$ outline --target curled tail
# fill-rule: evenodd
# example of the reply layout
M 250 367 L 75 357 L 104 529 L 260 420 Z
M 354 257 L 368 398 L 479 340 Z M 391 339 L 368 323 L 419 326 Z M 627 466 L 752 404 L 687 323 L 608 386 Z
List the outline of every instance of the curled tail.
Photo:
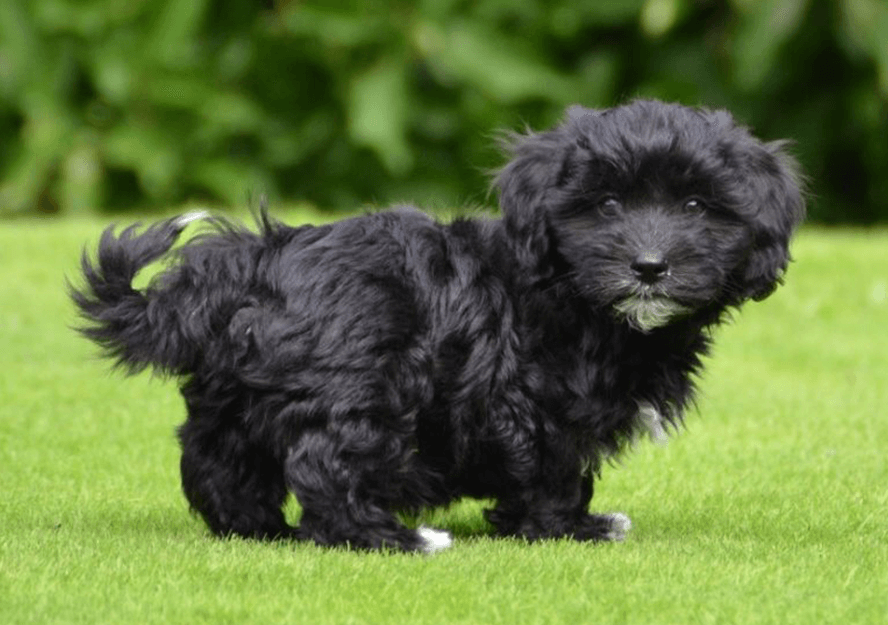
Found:
M 195 212 L 153 224 L 138 234 L 135 226 L 124 229 L 117 236 L 111 226 L 102 233 L 95 262 L 91 261 L 85 251 L 81 260 L 85 284 L 81 289 L 69 285 L 69 292 L 86 324 L 78 328 L 79 332 L 102 347 L 105 355 L 116 360 L 116 364 L 135 374 L 150 365 L 168 373 L 180 373 L 195 359 L 179 330 L 175 310 L 150 297 L 150 291 L 142 292 L 132 287 L 132 280 L 141 269 L 166 254 L 189 222 L 206 217 L 205 213 Z

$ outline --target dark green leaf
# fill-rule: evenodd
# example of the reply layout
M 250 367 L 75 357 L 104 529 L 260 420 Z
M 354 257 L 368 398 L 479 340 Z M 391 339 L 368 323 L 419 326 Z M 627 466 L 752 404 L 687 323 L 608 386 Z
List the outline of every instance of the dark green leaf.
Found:
M 413 158 L 406 139 L 409 102 L 404 64 L 397 57 L 385 59 L 369 70 L 355 77 L 349 91 L 348 106 L 350 135 L 356 143 L 373 149 L 391 173 L 398 175 L 406 173 L 412 166 Z
M 770 0 L 743 3 L 739 17 L 739 26 L 734 45 L 735 53 L 735 79 L 742 88 L 751 90 L 759 86 L 769 71 L 773 69 L 777 54 L 783 44 L 797 31 L 805 15 L 810 0 Z

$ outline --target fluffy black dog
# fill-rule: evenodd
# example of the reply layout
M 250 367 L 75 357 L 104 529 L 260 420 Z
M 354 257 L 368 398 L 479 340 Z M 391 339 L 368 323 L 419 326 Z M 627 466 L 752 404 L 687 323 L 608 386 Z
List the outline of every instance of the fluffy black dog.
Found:
M 589 514 L 593 480 L 602 462 L 643 431 L 659 436 L 678 421 L 691 398 L 710 334 L 727 309 L 772 293 L 787 265 L 789 236 L 803 217 L 804 204 L 795 164 L 779 143 L 760 143 L 724 113 L 649 101 L 637 101 L 608 111 L 573 108 L 555 130 L 514 137 L 511 160 L 497 175 L 503 219 L 438 222 L 406 206 L 318 227 L 288 227 L 261 213 L 258 234 L 222 219 L 205 219 L 212 226 L 173 252 L 169 251 L 192 215 L 163 221 L 144 230 L 104 231 L 95 262 L 84 255 L 85 286 L 71 293 L 87 323 L 81 331 L 131 372 L 149 366 L 180 379 L 189 417 L 180 430 L 182 489 L 214 533 L 258 537 L 288 536 L 327 545 L 431 551 L 450 545 L 449 533 L 428 528 L 408 529 L 395 512 L 445 504 L 465 495 L 496 500 L 487 517 L 499 533 L 533 539 L 568 536 L 578 540 L 620 540 L 630 526 L 627 516 Z M 169 265 L 141 292 L 130 285 L 140 268 L 170 252 Z M 280 508 L 290 490 L 303 507 L 299 528 L 289 527 Z

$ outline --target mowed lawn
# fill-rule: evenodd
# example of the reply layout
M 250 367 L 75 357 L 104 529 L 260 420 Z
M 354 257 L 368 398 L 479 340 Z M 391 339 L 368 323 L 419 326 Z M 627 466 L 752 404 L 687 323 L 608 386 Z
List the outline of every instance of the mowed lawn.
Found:
M 98 218 L 75 221 L 13 221 L 0 226 L 0 624 L 32 623 L 479 623 L 669 623 L 888 624 L 888 231 L 806 229 L 797 240 L 786 285 L 765 302 L 750 304 L 718 331 L 715 349 L 702 383 L 698 408 L 688 416 L 686 430 L 662 447 L 646 442 L 604 471 L 592 505 L 596 510 L 625 511 L 635 526 L 625 543 L 601 545 L 556 541 L 535 544 L 490 538 L 481 516 L 483 503 L 468 502 L 430 514 L 422 521 L 455 532 L 455 547 L 434 557 L 325 550 L 310 545 L 214 539 L 189 512 L 179 489 L 175 426 L 184 418 L 175 383 L 143 375 L 131 380 L 110 372 L 91 346 L 68 329 L 76 320 L 65 295 L 64 275 L 75 277 L 81 245 L 94 244 L 106 222 Z M 301 220 L 292 210 L 284 220 Z

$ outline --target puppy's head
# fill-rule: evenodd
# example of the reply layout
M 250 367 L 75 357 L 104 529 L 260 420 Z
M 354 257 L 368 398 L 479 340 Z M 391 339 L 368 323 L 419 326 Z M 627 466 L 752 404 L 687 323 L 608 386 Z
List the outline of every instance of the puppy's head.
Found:
M 697 109 L 651 101 L 638 101 L 617 108 L 600 111 L 571 107 L 566 120 L 553 131 L 519 136 L 512 146 L 513 158 L 496 177 L 506 229 L 524 266 L 539 270 L 558 257 L 576 288 L 596 306 L 607 308 L 640 330 L 648 331 L 689 315 L 713 313 L 751 298 L 763 299 L 777 286 L 787 265 L 789 238 L 804 216 L 804 203 L 795 163 L 783 150 L 783 142 L 763 143 L 735 124 L 728 112 Z

